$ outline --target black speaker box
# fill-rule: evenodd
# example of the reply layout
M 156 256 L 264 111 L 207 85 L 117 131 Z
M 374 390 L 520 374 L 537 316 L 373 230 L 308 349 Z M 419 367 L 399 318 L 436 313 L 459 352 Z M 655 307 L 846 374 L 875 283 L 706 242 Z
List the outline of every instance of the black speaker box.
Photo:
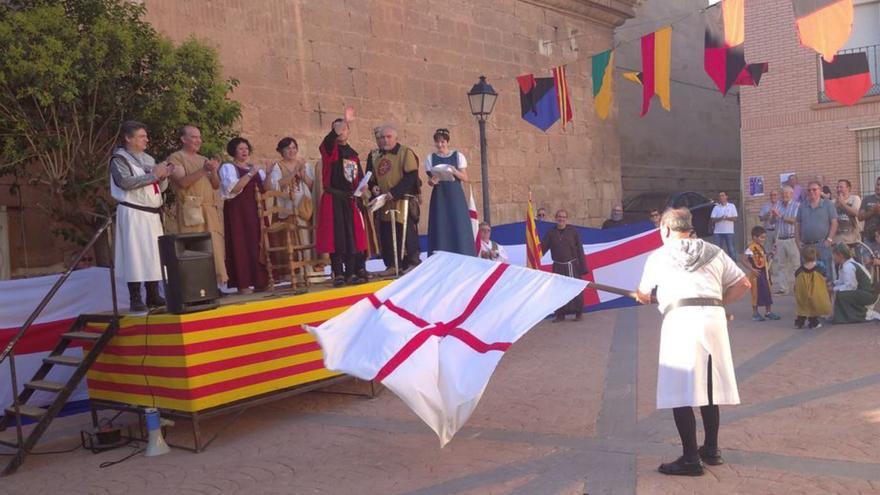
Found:
M 168 312 L 175 314 L 189 313 L 218 307 L 216 301 L 219 297 L 214 263 L 212 242 L 210 233 L 187 233 L 160 236 L 158 242 L 165 290 L 166 308 Z

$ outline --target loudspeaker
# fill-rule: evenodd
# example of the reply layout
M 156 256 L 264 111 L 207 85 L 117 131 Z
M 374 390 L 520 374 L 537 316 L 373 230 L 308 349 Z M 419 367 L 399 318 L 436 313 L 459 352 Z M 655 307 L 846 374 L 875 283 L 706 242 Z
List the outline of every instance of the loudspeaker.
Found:
M 147 408 L 144 415 L 148 434 L 148 439 L 144 454 L 147 457 L 163 455 L 169 453 L 170 449 L 165 440 L 162 434 L 160 412 L 154 408 Z
M 163 278 L 165 285 L 166 308 L 170 313 L 179 314 L 210 309 L 217 307 L 216 299 L 219 298 L 211 237 L 211 233 L 186 233 L 160 236 L 158 241 Z

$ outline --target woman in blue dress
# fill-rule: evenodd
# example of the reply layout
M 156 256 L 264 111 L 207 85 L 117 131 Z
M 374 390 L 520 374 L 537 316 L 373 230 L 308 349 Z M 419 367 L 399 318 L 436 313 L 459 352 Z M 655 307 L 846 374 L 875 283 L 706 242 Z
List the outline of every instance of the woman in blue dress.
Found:
M 444 251 L 467 255 L 476 256 L 476 241 L 471 225 L 467 204 L 461 182 L 467 180 L 466 168 L 467 162 L 463 154 L 449 148 L 450 135 L 449 130 L 440 128 L 436 131 L 433 137 L 437 151 L 427 156 L 425 163 L 427 174 L 429 178 L 428 184 L 433 187 L 431 196 L 428 227 L 428 256 L 437 251 Z

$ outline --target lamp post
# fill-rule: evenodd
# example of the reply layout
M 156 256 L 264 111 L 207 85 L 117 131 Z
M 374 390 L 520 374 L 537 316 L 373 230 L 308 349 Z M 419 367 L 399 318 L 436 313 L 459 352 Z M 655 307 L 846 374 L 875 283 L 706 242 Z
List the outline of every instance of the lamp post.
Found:
M 489 83 L 487 83 L 485 76 L 481 75 L 478 83 L 474 85 L 468 93 L 468 99 L 471 112 L 478 120 L 480 135 L 481 167 L 483 206 L 484 221 L 491 224 L 491 219 L 489 201 L 489 189 L 488 166 L 486 134 L 486 121 L 492 112 L 498 95 Z

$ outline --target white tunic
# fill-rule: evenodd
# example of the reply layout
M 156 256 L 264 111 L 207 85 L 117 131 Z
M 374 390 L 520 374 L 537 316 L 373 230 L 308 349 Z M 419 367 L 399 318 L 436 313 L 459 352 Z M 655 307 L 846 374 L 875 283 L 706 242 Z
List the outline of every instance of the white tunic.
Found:
M 691 306 L 674 309 L 665 316 L 661 329 L 657 391 L 657 409 L 708 405 L 707 380 L 708 357 L 712 356 L 713 405 L 740 403 L 729 341 L 724 307 L 701 307 Z M 703 267 L 691 272 L 682 267 L 681 260 L 689 258 L 684 252 L 683 247 L 689 247 L 692 254 L 705 248 L 703 241 L 687 239 L 665 245 L 652 253 L 648 258 L 639 287 L 640 292 L 649 293 L 656 287 L 660 313 L 673 302 L 687 298 L 707 298 L 722 299 L 724 290 L 740 281 L 745 275 L 730 257 L 722 251 Z
M 162 281 L 161 265 L 159 256 L 158 239 L 164 233 L 160 215 L 124 206 L 118 204 L 116 214 L 115 247 L 115 268 L 123 280 L 129 282 Z M 154 208 L 160 208 L 163 202 L 161 191 L 158 184 L 151 184 L 146 186 L 128 190 L 123 189 L 117 185 L 111 175 L 110 188 L 112 197 L 118 201 Z M 149 172 L 155 164 L 155 159 L 144 153 L 138 159 L 121 149 L 114 151 L 114 156 L 121 156 L 127 161 L 133 176 L 142 176 Z

